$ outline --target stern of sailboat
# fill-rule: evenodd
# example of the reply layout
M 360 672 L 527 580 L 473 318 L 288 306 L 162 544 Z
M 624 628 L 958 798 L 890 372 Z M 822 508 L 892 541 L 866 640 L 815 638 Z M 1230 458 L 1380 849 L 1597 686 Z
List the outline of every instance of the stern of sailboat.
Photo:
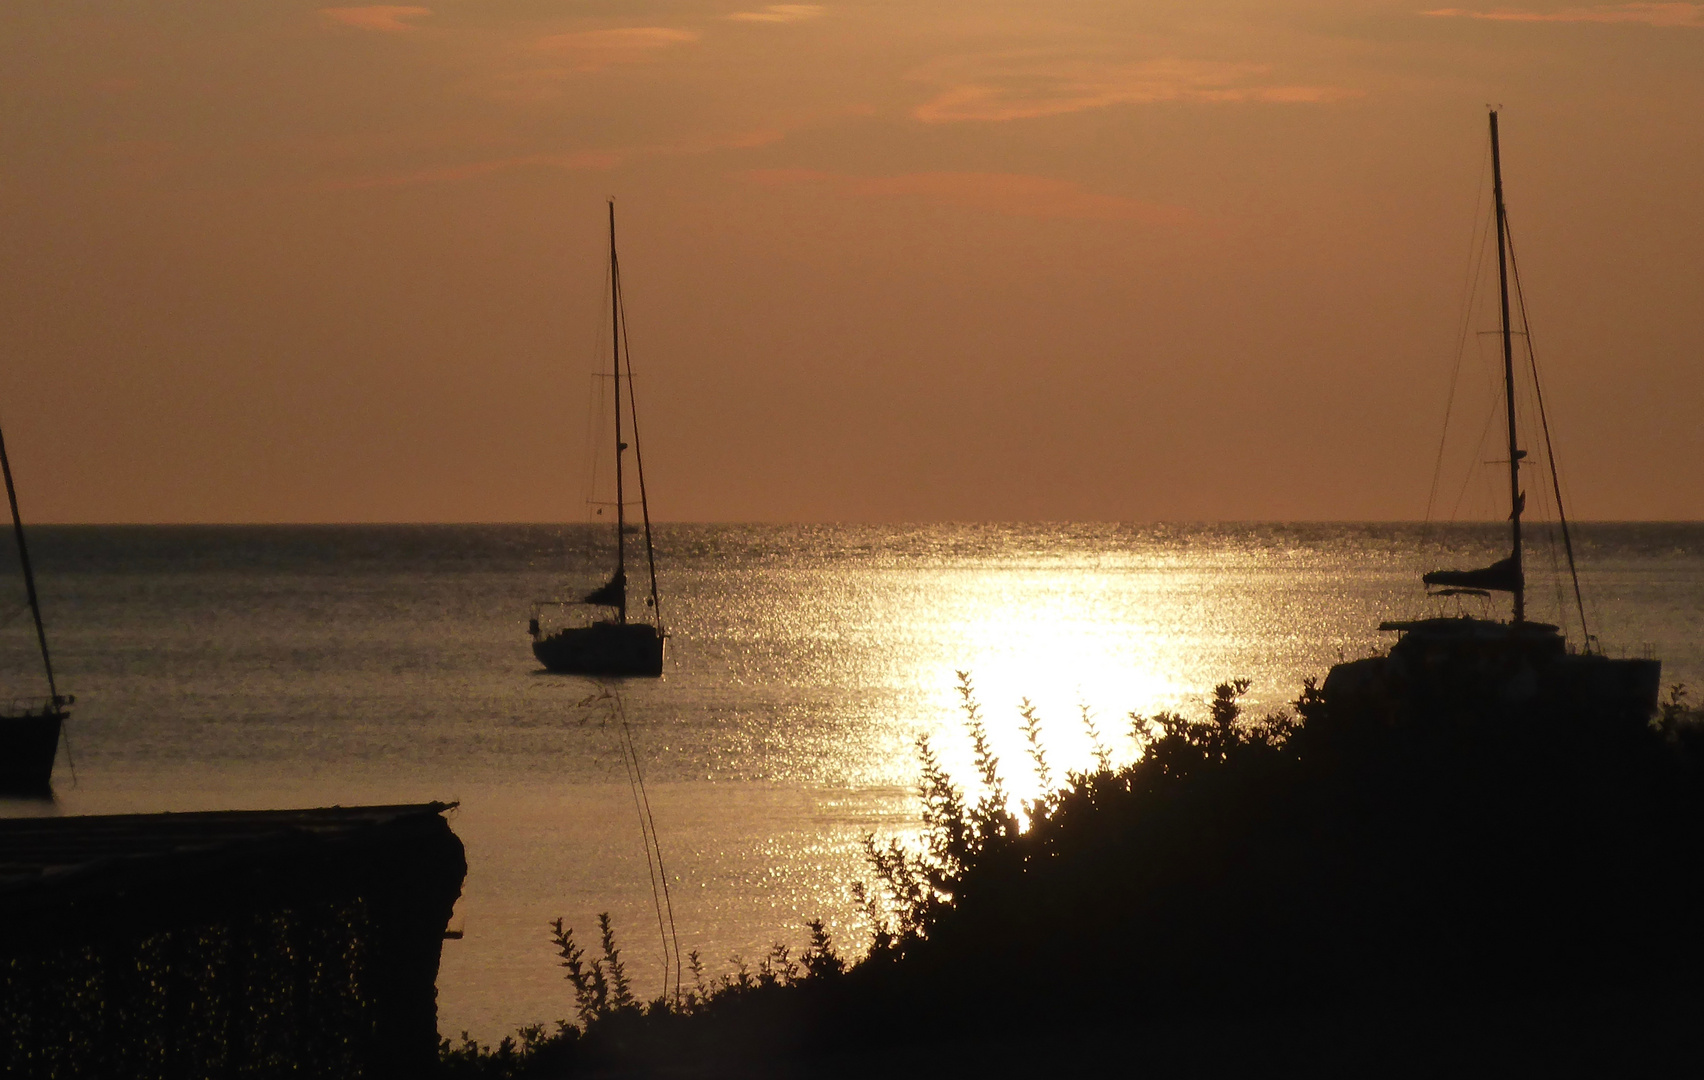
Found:
M 57 748 L 68 713 L 69 697 L 13 702 L 0 712 L 0 746 L 4 746 L 4 753 L 0 753 L 0 794 L 40 794 L 49 792 Z

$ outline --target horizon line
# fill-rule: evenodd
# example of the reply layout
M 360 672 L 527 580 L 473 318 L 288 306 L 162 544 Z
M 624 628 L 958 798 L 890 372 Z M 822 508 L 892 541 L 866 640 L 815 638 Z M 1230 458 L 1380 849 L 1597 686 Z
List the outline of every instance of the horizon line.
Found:
M 1144 519 L 1077 518 L 991 519 L 720 519 L 652 521 L 652 526 L 882 526 L 905 527 L 935 526 L 1096 525 L 1179 526 L 1314 525 L 1501 525 L 1500 518 L 1448 520 L 1392 518 L 1166 518 Z M 298 520 L 88 521 L 48 520 L 27 522 L 25 527 L 152 528 L 252 528 L 515 527 L 610 526 L 608 522 L 577 520 L 372 520 L 366 521 Z M 1675 525 L 1704 524 L 1704 518 L 1571 518 L 1570 525 L 1634 524 L 1643 525 Z M 1556 524 L 1551 520 L 1528 522 L 1539 525 Z

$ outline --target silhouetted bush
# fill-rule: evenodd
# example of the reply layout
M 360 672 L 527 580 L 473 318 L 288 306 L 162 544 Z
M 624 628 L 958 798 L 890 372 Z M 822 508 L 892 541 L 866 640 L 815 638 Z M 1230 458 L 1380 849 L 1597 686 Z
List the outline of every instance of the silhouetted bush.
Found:
M 873 883 L 856 891 L 872 928 L 869 954 L 848 967 L 817 924 L 800 964 L 779 947 L 763 967 L 643 1008 L 616 995 L 619 959 L 605 919 L 602 959 L 586 966 L 560 922 L 554 927 L 583 1022 L 547 1038 L 535 1029 L 488 1052 L 445 1044 L 447 1067 L 496 1075 L 834 1055 L 868 1043 L 1030 1033 L 1163 1016 L 1212 1025 L 1325 1008 L 1426 1008 L 1442 1000 L 1473 1008 L 1634 995 L 1644 1000 L 1696 994 L 1704 949 L 1704 726 L 1678 686 L 1649 727 L 1556 719 L 1513 708 L 1395 722 L 1334 712 L 1310 679 L 1291 708 L 1251 718 L 1240 707 L 1247 680 L 1219 685 L 1202 720 L 1166 713 L 1130 718 L 1136 757 L 1117 767 L 1085 712 L 1096 764 L 1013 813 L 969 679 L 961 676 L 963 711 L 981 791 L 974 800 L 946 773 L 928 739 L 918 740 L 924 827 L 921 849 L 866 838 Z M 1050 779 L 1034 708 L 1019 709 L 1037 777 Z

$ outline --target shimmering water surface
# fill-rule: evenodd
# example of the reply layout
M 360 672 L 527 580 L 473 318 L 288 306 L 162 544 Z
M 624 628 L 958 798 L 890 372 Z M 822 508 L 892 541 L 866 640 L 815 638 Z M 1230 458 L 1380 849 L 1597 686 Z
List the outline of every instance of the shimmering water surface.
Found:
M 1424 599 L 1417 576 L 1428 567 L 1482 565 L 1502 553 L 1496 528 L 1362 525 L 1151 526 L 680 526 L 662 527 L 658 560 L 671 648 L 664 677 L 619 686 L 644 764 L 683 941 L 721 969 L 734 952 L 756 958 L 775 940 L 799 942 L 802 919 L 820 914 L 840 938 L 859 939 L 848 884 L 862 876 L 859 838 L 916 828 L 914 737 L 929 732 L 959 775 L 970 775 L 956 710 L 955 671 L 971 672 L 1014 788 L 1033 786 L 1016 723 L 1020 698 L 1038 704 L 1054 768 L 1086 765 L 1085 706 L 1116 753 L 1128 754 L 1127 714 L 1168 708 L 1198 711 L 1216 681 L 1246 675 L 1261 709 L 1294 698 L 1303 677 L 1389 644 L 1379 620 L 1453 609 Z M 545 932 L 555 915 L 589 931 L 597 911 L 611 910 L 641 989 L 658 983 L 656 924 L 639 828 L 607 702 L 588 702 L 594 683 L 540 672 L 524 634 L 530 600 L 595 580 L 584 531 L 550 526 L 42 528 L 31 531 L 57 665 L 78 701 L 52 804 L 0 802 L 0 813 L 83 813 L 460 800 L 451 822 L 467 844 L 470 868 L 439 978 L 441 1029 L 493 1039 L 515 1026 L 572 1014 Z M 1665 661 L 1665 681 L 1704 687 L 1704 525 L 1585 525 L 1578 536 L 1592 626 L 1609 652 L 1652 650 Z M 14 572 L 0 634 L 1 694 L 37 693 L 32 634 Z M 1535 616 L 1555 618 L 1558 597 L 1543 544 L 1533 576 Z

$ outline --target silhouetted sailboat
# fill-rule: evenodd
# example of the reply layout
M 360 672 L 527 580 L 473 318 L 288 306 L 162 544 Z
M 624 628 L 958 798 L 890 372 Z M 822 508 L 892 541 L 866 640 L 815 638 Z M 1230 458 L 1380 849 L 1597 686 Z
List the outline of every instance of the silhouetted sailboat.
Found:
M 1379 629 L 1402 633 L 1388 654 L 1333 666 L 1322 688 L 1330 708 L 1388 714 L 1419 708 L 1466 710 L 1537 707 L 1557 715 L 1608 717 L 1642 722 L 1655 712 L 1660 682 L 1660 662 L 1654 659 L 1610 659 L 1595 648 L 1595 639 L 1586 631 L 1585 611 L 1553 456 L 1547 453 L 1563 543 L 1582 629 L 1581 651 L 1572 651 L 1558 626 L 1527 620 L 1522 524 L 1526 501 L 1519 470 L 1528 452 L 1520 448 L 1517 428 L 1509 279 L 1512 260 L 1503 194 L 1497 112 L 1489 114 L 1500 294 L 1504 413 L 1508 474 L 1510 554 L 1484 567 L 1465 570 L 1435 570 L 1422 576 L 1432 596 L 1512 594 L 1513 610 L 1510 622 L 1462 616 L 1384 622 Z M 1541 394 L 1536 395 L 1547 448 L 1549 436 Z
M 45 673 L 48 697 L 13 699 L 0 710 L 0 791 L 15 793 L 49 790 L 56 752 L 72 696 L 58 694 L 37 592 L 3 435 L 0 433 L 0 469 L 4 475 L 21 567 Z
M 666 636 L 660 618 L 654 551 L 635 408 L 633 404 L 630 357 L 623 373 L 624 315 L 615 238 L 614 201 L 609 204 L 609 258 L 611 289 L 612 359 L 615 447 L 615 489 L 614 571 L 603 585 L 576 599 L 535 601 L 529 627 L 535 657 L 551 671 L 576 674 L 660 676 Z M 624 441 L 622 387 L 624 378 L 629 388 L 627 405 L 638 488 L 645 556 L 650 588 L 646 601 L 651 621 L 629 618 L 626 539 L 633 530 L 626 520 L 624 453 L 631 447 Z M 546 608 L 561 608 L 571 612 L 580 606 L 603 610 L 587 625 L 571 625 L 547 632 L 541 628 L 541 615 Z

